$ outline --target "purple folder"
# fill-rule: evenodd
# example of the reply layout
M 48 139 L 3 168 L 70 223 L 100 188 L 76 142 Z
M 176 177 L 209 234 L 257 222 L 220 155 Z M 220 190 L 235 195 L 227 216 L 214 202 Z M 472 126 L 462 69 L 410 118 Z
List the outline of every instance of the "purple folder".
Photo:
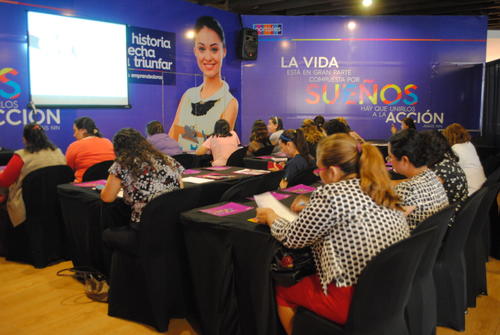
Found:
M 294 193 L 299 194 L 309 193 L 314 191 L 316 188 L 314 187 L 301 184 L 299 184 L 292 187 L 286 188 L 288 189 L 283 189 L 282 191 Z
M 227 203 L 227 204 L 207 209 L 199 210 L 202 212 L 221 217 L 235 214 L 247 211 L 251 209 L 253 209 L 253 207 L 243 205 L 233 202 L 232 202 Z
M 232 168 L 228 166 L 214 166 L 212 167 L 206 167 L 202 169 L 217 171 L 222 171 Z
M 186 169 L 185 171 L 184 169 L 183 175 L 187 175 L 200 173 L 201 172 L 200 170 L 192 169 Z

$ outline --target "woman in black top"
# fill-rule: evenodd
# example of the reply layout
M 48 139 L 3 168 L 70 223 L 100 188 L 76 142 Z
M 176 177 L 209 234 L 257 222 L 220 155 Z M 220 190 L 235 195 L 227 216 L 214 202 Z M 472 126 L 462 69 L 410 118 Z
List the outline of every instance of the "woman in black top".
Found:
M 288 182 L 298 175 L 301 172 L 313 166 L 314 165 L 313 160 L 309 152 L 309 149 L 302 130 L 300 129 L 295 130 L 291 129 L 283 132 L 279 139 L 279 145 L 281 150 L 289 159 L 286 164 L 284 176 L 280 183 L 280 188 L 282 189 L 288 187 Z

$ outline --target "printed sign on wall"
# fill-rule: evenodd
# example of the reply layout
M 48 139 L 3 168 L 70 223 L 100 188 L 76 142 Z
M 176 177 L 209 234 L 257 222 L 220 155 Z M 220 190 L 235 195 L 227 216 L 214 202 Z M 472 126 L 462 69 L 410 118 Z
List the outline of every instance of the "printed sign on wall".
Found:
M 127 56 L 128 64 L 129 82 L 149 84 L 168 85 L 175 85 L 176 81 L 175 72 L 175 51 L 176 37 L 175 33 L 136 27 L 128 27 L 127 40 Z

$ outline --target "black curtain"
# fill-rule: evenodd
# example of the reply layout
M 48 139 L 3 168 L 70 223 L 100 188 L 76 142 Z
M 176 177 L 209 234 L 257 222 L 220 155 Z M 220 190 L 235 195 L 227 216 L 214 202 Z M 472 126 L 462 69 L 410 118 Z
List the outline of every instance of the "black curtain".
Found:
M 485 76 L 485 87 L 484 102 L 483 117 L 482 132 L 483 138 L 486 144 L 499 148 L 500 146 L 500 59 L 486 63 Z

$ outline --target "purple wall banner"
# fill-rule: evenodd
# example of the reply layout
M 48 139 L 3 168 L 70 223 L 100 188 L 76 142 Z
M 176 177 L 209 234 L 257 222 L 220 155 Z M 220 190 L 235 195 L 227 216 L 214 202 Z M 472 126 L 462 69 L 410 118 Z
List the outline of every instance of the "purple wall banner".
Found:
M 482 70 L 485 57 L 487 20 L 485 16 L 372 16 L 361 17 L 325 16 L 243 16 L 243 27 L 262 27 L 259 36 L 259 57 L 257 61 L 245 61 L 242 66 L 243 100 L 243 110 L 253 112 L 243 114 L 242 139 L 248 138 L 253 121 L 257 119 L 266 120 L 275 115 L 283 117 L 285 128 L 298 128 L 303 119 L 323 115 L 327 120 L 341 116 L 346 118 L 353 129 L 368 139 L 385 139 L 389 137 L 391 124 L 398 124 L 403 117 L 410 117 L 415 120 L 419 129 L 440 129 L 456 121 L 471 129 L 478 129 L 481 110 L 482 84 Z M 271 28 L 278 25 L 282 34 L 278 36 Z
M 127 54 L 129 82 L 149 84 L 170 85 L 175 85 L 176 81 L 175 72 L 175 51 L 176 37 L 175 33 L 143 28 L 129 26 L 127 30 Z

